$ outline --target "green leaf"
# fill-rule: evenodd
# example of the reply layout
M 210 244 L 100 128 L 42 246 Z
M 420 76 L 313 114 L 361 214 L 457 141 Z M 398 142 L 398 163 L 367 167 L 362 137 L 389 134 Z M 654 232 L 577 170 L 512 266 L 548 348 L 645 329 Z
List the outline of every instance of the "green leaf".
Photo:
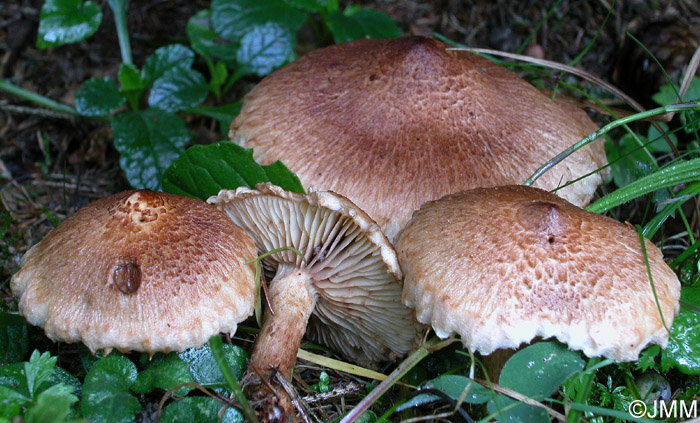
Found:
M 119 83 L 123 91 L 136 91 L 143 90 L 146 86 L 142 78 L 138 69 L 134 65 L 130 64 L 122 64 L 119 69 L 118 76 Z
M 662 133 L 654 126 L 650 124 L 647 135 L 647 139 L 651 142 L 648 147 L 651 152 L 667 153 L 671 152 L 671 149 L 663 135 L 666 135 L 671 140 L 672 144 L 677 146 L 678 141 L 676 135 L 668 132 L 669 130 L 668 125 L 663 122 L 657 122 L 664 132 Z
M 4 386 L 14 390 L 21 394 L 23 396 L 31 399 L 31 395 L 28 387 L 26 378 L 24 374 L 24 368 L 25 362 L 21 363 L 13 363 L 0 366 L 0 386 Z
M 190 49 L 182 45 L 174 44 L 157 49 L 147 60 L 142 71 L 142 76 L 147 86 L 151 84 L 168 71 L 177 68 L 190 68 L 194 62 L 194 52 Z
M 156 109 L 147 109 L 140 112 L 132 112 L 122 113 L 114 117 L 112 121 L 112 129 L 114 133 L 114 144 L 120 155 L 120 164 L 132 186 L 137 189 L 146 188 L 159 191 L 164 172 L 183 151 L 185 144 L 189 142 L 190 135 L 182 119 L 175 114 Z
M 170 404 L 164 409 L 160 421 L 163 423 L 207 423 L 211 422 L 232 423 L 242 423 L 244 419 L 243 415 L 237 410 L 233 408 L 227 408 L 220 421 L 218 417 L 218 412 L 222 408 L 222 404 L 210 397 L 188 397 Z
M 101 7 L 90 1 L 83 2 L 80 0 L 45 0 L 40 13 L 40 20 L 37 39 L 37 47 L 41 49 L 81 41 L 91 36 L 100 26 L 102 15 Z
M 137 375 L 137 368 L 127 357 L 112 354 L 95 363 L 86 376 L 83 388 L 81 407 L 82 414 L 93 423 L 129 423 L 133 421 L 136 413 L 141 407 L 137 399 L 129 393 L 129 389 L 136 379 Z
M 19 416 L 21 414 L 21 410 L 23 406 L 31 402 L 31 398 L 26 396 L 7 386 L 0 385 L 0 417 L 11 419 L 13 417 Z
M 87 81 L 77 90 L 75 99 L 77 112 L 84 116 L 103 116 L 107 115 L 124 104 L 126 100 L 116 85 L 109 77 L 105 78 L 92 78 Z
M 296 38 L 294 33 L 288 29 L 276 23 L 270 22 L 265 24 L 254 26 L 241 40 L 241 45 L 236 56 L 237 62 L 244 68 L 247 73 L 252 73 L 260 76 L 264 76 L 286 63 L 293 55 L 296 42 Z
M 561 344 L 554 342 L 540 342 L 523 349 L 514 354 L 506 363 L 501 372 L 499 379 L 499 384 L 536 400 L 540 401 L 548 397 L 560 387 L 569 377 L 583 370 L 585 364 L 577 352 L 571 351 Z M 549 422 L 547 411 L 541 408 L 524 404 L 500 394 L 488 403 L 487 407 L 490 413 L 496 413 L 498 420 L 502 422 Z
M 162 74 L 154 83 L 149 95 L 148 101 L 150 106 L 156 108 L 166 111 L 174 112 L 195 106 L 203 101 L 206 97 L 209 90 L 209 86 L 205 78 L 197 71 L 192 69 L 180 67 L 176 67 Z
M 48 351 L 41 354 L 36 350 L 34 350 L 29 361 L 24 363 L 24 375 L 26 379 L 27 387 L 29 395 L 33 397 L 39 392 L 40 385 L 50 377 L 53 372 L 55 365 L 57 361 L 57 357 L 52 357 Z
M 459 399 L 468 387 L 470 387 L 462 401 L 473 404 L 481 404 L 486 402 L 494 396 L 493 392 L 477 383 L 465 376 L 455 375 L 444 375 L 429 381 L 419 387 L 419 391 L 426 389 L 435 389 L 440 391 L 447 395 L 455 401 Z M 441 400 L 443 397 L 428 393 L 419 394 L 399 406 L 396 411 L 401 411 L 410 408 L 430 403 Z
M 276 23 L 290 30 L 294 33 L 302 26 L 307 17 L 306 13 L 297 10 L 278 0 L 267 0 L 263 2 L 256 0 L 211 0 L 211 16 L 210 20 L 212 27 L 217 34 L 225 39 L 237 42 L 241 40 L 245 34 L 249 32 L 252 27 L 270 22 Z
M 653 160 L 636 141 L 632 135 L 626 133 L 619 141 L 617 146 L 610 142 L 605 143 L 605 150 L 608 161 L 611 163 L 611 171 L 615 184 L 619 187 L 623 187 L 636 180 L 651 173 L 657 168 L 656 164 Z
M 224 141 L 206 146 L 198 145 L 190 147 L 185 154 L 181 155 L 165 173 L 163 184 L 164 189 L 169 192 L 183 195 L 187 195 L 204 200 L 213 195 L 217 195 L 221 189 L 233 189 L 243 185 L 254 189 L 256 183 L 271 182 L 288 190 L 298 192 L 304 192 L 298 178 L 279 161 L 266 166 L 261 166 L 253 159 L 252 150 L 237 145 L 231 142 Z
M 366 38 L 393 38 L 401 36 L 401 32 L 394 20 L 385 13 L 381 11 L 354 6 L 350 6 L 342 12 L 337 11 L 328 15 L 326 22 L 333 36 L 335 42 L 339 43 Z
M 50 387 L 39 394 L 34 403 L 27 411 L 25 415 L 25 421 L 35 423 L 56 423 L 63 422 L 69 415 L 71 411 L 71 405 L 79 400 L 73 393 L 73 387 L 61 383 Z
M 327 10 L 327 2 L 323 0 L 281 0 L 286 4 L 294 8 L 303 10 L 308 12 L 317 13 L 323 12 Z
M 190 108 L 185 111 L 198 114 L 218 120 L 222 136 L 226 137 L 232 122 L 240 111 L 242 105 L 242 101 L 237 101 L 237 102 L 226 104 L 219 106 L 201 106 Z
M 665 372 L 673 366 L 685 374 L 690 375 L 700 375 L 700 315 L 683 304 L 683 302 L 696 307 L 700 307 L 700 285 L 696 285 L 688 287 L 681 288 L 681 309 L 672 326 L 670 337 L 667 348 L 661 352 L 661 362 L 662 368 Z
M 191 374 L 195 381 L 204 386 L 214 388 L 227 388 L 227 384 L 220 370 L 208 344 L 206 344 L 200 348 L 191 348 L 179 353 L 179 357 L 188 365 Z M 245 351 L 241 348 L 234 345 L 224 344 L 224 353 L 227 363 L 232 370 L 236 379 L 240 380 L 246 369 L 248 356 Z
M 666 85 L 661 87 L 659 92 L 652 96 L 653 100 L 662 105 L 668 105 L 676 103 L 678 98 L 675 90 L 670 85 Z M 700 119 L 700 113 L 696 111 L 680 112 L 680 121 L 684 124 L 686 133 L 689 133 L 698 130 L 700 125 L 698 123 L 690 124 Z M 696 101 L 700 99 L 700 78 L 694 76 L 686 93 L 681 100 L 684 102 Z
M 153 359 L 145 370 L 138 374 L 135 384 L 130 388 L 137 393 L 148 393 L 157 388 L 167 390 L 183 383 L 194 382 L 188 366 L 177 354 L 169 354 Z M 175 391 L 174 395 L 184 396 L 193 388 L 186 386 Z
M 235 62 L 236 52 L 238 48 L 238 44 L 219 37 L 211 28 L 210 20 L 211 12 L 208 8 L 200 11 L 189 19 L 186 29 L 188 38 L 191 45 L 194 50 L 201 55 L 216 58 L 222 60 L 231 67 Z
M 25 318 L 20 315 L 16 314 L 2 312 L 0 315 L 0 364 L 9 363 L 21 362 L 29 350 L 28 330 Z

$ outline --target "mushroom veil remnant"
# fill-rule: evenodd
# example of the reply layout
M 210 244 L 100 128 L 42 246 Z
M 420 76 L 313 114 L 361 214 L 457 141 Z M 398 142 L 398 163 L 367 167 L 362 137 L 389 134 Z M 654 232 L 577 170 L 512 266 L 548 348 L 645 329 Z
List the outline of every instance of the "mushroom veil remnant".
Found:
M 292 251 L 276 252 L 263 260 L 264 267 L 275 275 L 269 286 L 269 303 L 272 311 L 265 314 L 263 326 L 256 340 L 249 367 L 269 376 L 274 368 L 288 379 L 304 332 L 312 340 L 330 347 L 353 361 L 366 365 L 403 356 L 416 345 L 419 327 L 411 310 L 401 303 L 401 274 L 394 250 L 375 222 L 349 200 L 332 192 L 311 191 L 306 195 L 289 192 L 270 184 L 258 184 L 255 190 L 240 187 L 234 191 L 224 190 L 208 200 L 224 211 L 238 225 L 245 229 L 254 239 L 259 251 L 264 252 L 292 246 L 303 254 L 303 259 Z M 294 414 L 290 404 L 278 405 L 284 414 Z M 260 392 L 249 388 L 248 393 L 255 399 Z
M 544 162 L 597 129 L 586 113 L 572 106 L 560 106 L 512 72 L 484 58 L 461 51 L 450 51 L 445 43 L 424 37 L 408 36 L 396 39 L 363 39 L 316 50 L 267 76 L 246 96 L 241 112 L 233 122 L 229 135 L 234 142 L 254 149 L 254 157 L 264 165 L 280 160 L 298 175 L 303 185 L 336 192 L 349 198 L 380 224 L 390 240 L 423 203 L 465 189 L 522 183 Z M 536 186 L 549 190 L 597 170 L 607 164 L 602 143 L 597 141 L 573 154 L 537 180 Z M 579 207 L 586 205 L 607 173 L 604 169 L 556 192 Z
M 607 217 L 583 210 L 548 192 L 524 186 L 508 186 L 488 189 L 474 189 L 450 195 L 424 205 L 397 237 L 397 252 L 405 276 L 404 303 L 415 308 L 418 320 L 431 325 L 441 338 L 458 333 L 465 345 L 485 355 L 502 348 L 515 348 L 537 337 L 548 338 L 553 337 L 590 357 L 602 356 L 619 361 L 634 361 L 645 346 L 654 343 L 665 347 L 673 320 L 679 309 L 680 285 L 678 278 L 664 261 L 661 253 L 651 241 L 644 240 L 648 261 L 660 307 L 657 306 L 638 234 L 633 228 Z
M 204 344 L 212 336 L 220 332 L 235 333 L 238 323 L 253 313 L 255 294 L 254 267 L 244 263 L 257 257 L 251 237 L 218 210 L 202 201 L 187 197 L 145 190 L 118 193 L 89 204 L 64 221 L 24 255 L 21 268 L 12 278 L 11 289 L 19 299 L 19 310 L 31 324 L 42 326 L 50 339 L 68 342 L 82 342 L 93 351 L 116 348 L 122 351 L 179 351 Z

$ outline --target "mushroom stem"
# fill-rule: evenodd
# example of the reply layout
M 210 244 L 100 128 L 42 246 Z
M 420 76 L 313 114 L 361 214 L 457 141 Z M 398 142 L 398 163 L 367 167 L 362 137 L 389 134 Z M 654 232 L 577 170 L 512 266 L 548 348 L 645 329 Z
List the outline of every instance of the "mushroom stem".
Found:
M 246 387 L 246 393 L 254 402 L 261 401 L 261 412 L 268 416 L 279 415 L 279 420 L 272 419 L 271 421 L 295 421 L 294 410 L 290 399 L 282 388 L 273 393 L 269 393 L 269 386 L 274 387 L 274 373 L 278 372 L 289 381 L 299 346 L 305 332 L 307 323 L 316 303 L 316 299 L 312 290 L 309 273 L 294 267 L 280 266 L 276 276 L 270 284 L 269 293 L 269 304 L 274 313 L 266 312 L 262 328 L 256 340 L 250 362 L 250 369 L 246 378 L 249 382 Z M 257 376 L 256 370 L 271 383 L 263 383 Z

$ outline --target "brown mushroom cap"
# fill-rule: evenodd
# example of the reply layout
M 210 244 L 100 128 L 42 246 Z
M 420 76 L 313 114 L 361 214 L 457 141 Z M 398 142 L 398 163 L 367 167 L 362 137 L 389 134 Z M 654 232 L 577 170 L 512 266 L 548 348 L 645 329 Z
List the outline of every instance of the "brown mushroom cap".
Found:
M 636 360 L 642 348 L 651 342 L 666 346 L 668 333 L 659 315 L 638 235 L 633 228 L 607 217 L 583 210 L 550 193 L 535 188 L 509 186 L 489 189 L 476 189 L 454 194 L 426 204 L 418 211 L 397 238 L 397 252 L 405 276 L 404 303 L 416 307 L 418 320 L 431 325 L 441 338 L 458 332 L 466 346 L 485 354 L 503 348 L 514 348 L 538 336 L 544 338 L 554 337 L 589 356 L 604 356 L 620 361 Z M 669 329 L 679 309 L 680 283 L 654 244 L 645 239 L 649 264 L 664 320 Z
M 264 265 L 278 275 L 271 283 L 273 291 L 276 284 L 291 283 L 297 273 L 304 275 L 303 290 L 311 293 L 314 299 L 307 329 L 308 337 L 340 352 L 348 358 L 366 365 L 404 355 L 416 344 L 419 328 L 412 311 L 401 303 L 401 274 L 394 249 L 375 222 L 348 199 L 331 192 L 311 191 L 306 195 L 289 192 L 270 184 L 258 184 L 255 190 L 241 188 L 223 191 L 208 200 L 227 213 L 230 218 L 251 234 L 261 253 L 284 247 L 294 247 L 303 254 L 305 261 L 292 251 L 278 252 L 264 259 Z M 275 319 L 285 318 L 276 313 Z
M 19 300 L 20 311 L 31 324 L 43 326 L 50 339 L 72 342 L 82 341 L 93 351 L 104 349 L 135 350 L 149 352 L 179 350 L 202 345 L 213 335 L 222 332 L 234 333 L 238 323 L 252 314 L 255 294 L 254 268 L 244 263 L 256 257 L 254 244 L 248 235 L 217 209 L 201 201 L 181 196 L 143 190 L 122 192 L 96 201 L 82 208 L 63 222 L 24 255 L 21 269 L 12 277 L 11 288 Z
M 410 36 L 387 40 L 365 39 L 332 46 L 312 52 L 268 76 L 247 95 L 241 112 L 232 124 L 229 135 L 233 141 L 254 149 L 255 159 L 266 165 L 279 159 L 298 175 L 304 186 L 337 192 L 349 198 L 378 222 L 390 240 L 424 202 L 470 188 L 522 183 L 544 162 L 590 133 L 596 127 L 584 112 L 574 113 L 552 101 L 514 73 L 483 58 L 465 52 L 447 51 L 447 45 L 434 39 Z M 596 142 L 572 155 L 538 180 L 537 185 L 548 190 L 596 170 L 606 163 L 602 142 Z M 556 192 L 576 205 L 586 205 L 603 178 L 596 174 Z

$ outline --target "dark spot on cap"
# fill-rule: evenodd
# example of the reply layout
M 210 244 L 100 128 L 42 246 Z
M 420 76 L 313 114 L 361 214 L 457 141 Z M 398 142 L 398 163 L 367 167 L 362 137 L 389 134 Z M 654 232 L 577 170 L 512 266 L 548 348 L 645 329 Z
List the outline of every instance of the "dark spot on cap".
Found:
M 135 293 L 139 289 L 141 281 L 141 273 L 137 264 L 130 262 L 131 263 L 122 264 L 115 266 L 112 272 L 112 279 L 114 284 L 119 291 L 127 295 Z

